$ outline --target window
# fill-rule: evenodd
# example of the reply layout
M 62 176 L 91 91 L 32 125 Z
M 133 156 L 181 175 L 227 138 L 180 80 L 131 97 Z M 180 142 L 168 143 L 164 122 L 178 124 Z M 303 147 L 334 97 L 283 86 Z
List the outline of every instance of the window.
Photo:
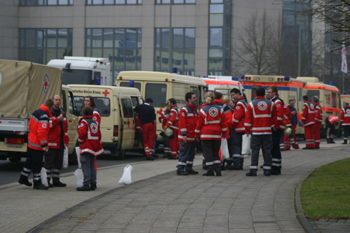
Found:
M 177 67 L 177 73 L 186 75 L 194 76 L 195 62 L 195 28 L 172 28 L 172 63 L 171 67 Z M 155 33 L 155 43 L 154 70 L 158 71 L 169 72 L 169 28 L 156 28 Z
M 74 114 L 76 114 L 75 111 L 74 97 L 72 92 L 69 91 L 68 101 L 69 103 L 69 113 Z
M 131 4 L 142 4 L 142 0 L 87 0 L 86 3 L 86 5 L 114 5 Z
M 120 85 L 122 87 L 130 87 L 130 83 L 128 82 L 121 82 Z M 141 84 L 139 83 L 135 83 L 134 81 L 134 87 L 138 89 L 140 92 L 141 90 Z
M 124 117 L 133 117 L 133 113 L 131 100 L 128 98 L 121 98 L 121 99 L 123 114 Z
M 197 98 L 196 105 L 199 106 L 200 97 L 200 93 L 198 87 L 196 86 L 191 86 L 190 88 L 190 92 L 193 92 L 196 96 Z M 186 101 L 187 103 L 187 100 Z
M 196 2 L 196 0 L 172 0 L 173 5 L 174 4 L 195 4 Z M 171 0 L 156 0 L 156 4 L 170 4 L 170 2 Z
M 52 59 L 62 59 L 66 56 L 72 56 L 72 29 L 19 29 L 19 60 L 29 61 L 42 64 L 46 64 Z
M 84 107 L 84 97 L 82 96 L 74 96 L 74 101 L 76 105 L 77 111 L 77 116 L 81 116 L 82 114 L 82 110 Z
M 65 90 L 62 90 L 61 95 L 61 106 L 60 107 L 65 110 L 66 108 L 67 103 L 65 102 L 67 102 L 66 97 Z
M 166 101 L 167 85 L 165 84 L 146 84 L 146 89 L 145 98 L 152 98 L 154 102 L 153 101 L 152 106 L 157 107 L 163 107 L 166 105 Z
M 131 97 L 131 99 L 133 107 L 135 107 L 140 104 L 138 98 L 139 97 Z
M 141 29 L 135 28 L 125 29 L 121 28 L 115 29 L 111 28 L 105 29 L 97 28 L 95 29 L 86 29 L 86 43 L 85 56 L 90 57 L 97 57 L 108 58 L 110 62 L 111 66 L 111 75 L 116 77 L 121 71 L 126 70 L 141 70 Z
M 20 0 L 20 6 L 44 6 L 61 5 L 73 5 L 73 1 L 75 0 Z
M 337 93 L 333 92 L 332 93 L 332 106 L 333 108 L 337 108 Z
M 106 97 L 94 97 L 94 102 L 95 100 L 96 107 L 99 111 L 101 115 L 101 117 L 106 117 L 110 115 L 110 99 Z
M 312 97 L 317 96 L 319 98 L 320 98 L 319 95 L 320 95 L 320 91 L 316 90 L 308 90 L 307 95 L 309 100 L 313 99 L 312 98 Z

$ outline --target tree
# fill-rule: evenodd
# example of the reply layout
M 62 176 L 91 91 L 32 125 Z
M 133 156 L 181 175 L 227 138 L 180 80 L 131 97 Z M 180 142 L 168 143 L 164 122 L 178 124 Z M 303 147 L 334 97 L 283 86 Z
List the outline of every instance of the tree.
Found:
M 269 74 L 271 70 L 269 63 L 269 59 L 271 55 L 271 51 L 269 51 L 268 44 L 271 39 L 272 35 L 272 26 L 271 21 L 267 18 L 266 10 L 260 18 L 257 13 L 258 12 L 254 13 L 249 21 L 242 30 L 244 30 L 239 35 L 238 44 L 233 46 L 233 54 L 236 56 L 232 58 L 233 64 L 232 73 L 242 73 L 265 74 Z

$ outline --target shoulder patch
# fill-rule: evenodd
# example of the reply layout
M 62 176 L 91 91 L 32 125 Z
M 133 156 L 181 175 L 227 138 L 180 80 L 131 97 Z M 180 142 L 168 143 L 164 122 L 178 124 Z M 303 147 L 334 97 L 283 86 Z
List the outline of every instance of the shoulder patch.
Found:
M 238 106 L 236 106 L 236 109 L 239 110 L 241 108 Z
M 186 117 L 184 116 L 187 115 L 183 112 L 182 111 L 182 116 Z
M 43 129 L 47 128 L 47 124 L 45 122 L 43 125 L 42 123 L 42 128 L 45 128 Z

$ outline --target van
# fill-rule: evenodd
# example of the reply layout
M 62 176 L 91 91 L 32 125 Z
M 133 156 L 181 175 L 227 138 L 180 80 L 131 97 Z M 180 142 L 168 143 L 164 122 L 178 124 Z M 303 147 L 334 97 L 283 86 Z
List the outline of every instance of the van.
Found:
M 72 90 L 77 110 L 77 114 L 81 117 L 81 112 L 84 106 L 84 100 L 85 96 L 91 96 L 95 99 L 96 107 L 100 112 L 101 116 L 101 126 L 100 126 L 102 137 L 101 142 L 105 150 L 110 150 L 112 154 L 121 158 L 125 157 L 126 150 L 137 150 L 142 149 L 139 140 L 135 136 L 135 124 L 133 108 L 142 103 L 141 94 L 137 88 L 127 87 L 106 86 L 94 85 L 68 85 Z
M 116 85 L 126 87 L 133 86 L 139 90 L 143 98 L 152 98 L 154 102 L 151 104 L 155 109 L 157 115 L 156 119 L 157 125 L 157 133 L 160 133 L 162 126 L 157 119 L 164 109 L 164 108 L 168 99 L 175 98 L 178 106 L 180 108 L 186 104 L 185 96 L 187 92 L 192 92 L 196 94 L 197 98 L 197 108 L 203 103 L 204 95 L 207 90 L 207 86 L 203 79 L 196 77 L 183 75 L 179 75 L 175 73 L 171 73 L 147 71 L 121 71 L 116 79 Z

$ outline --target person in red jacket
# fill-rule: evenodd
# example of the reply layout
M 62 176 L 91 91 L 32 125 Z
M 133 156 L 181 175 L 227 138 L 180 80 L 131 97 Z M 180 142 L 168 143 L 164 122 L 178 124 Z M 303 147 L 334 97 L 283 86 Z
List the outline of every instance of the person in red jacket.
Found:
M 271 172 L 271 151 L 273 146 L 272 137 L 272 131 L 271 127 L 274 123 L 274 117 L 276 113 L 276 109 L 274 104 L 272 101 L 265 99 L 265 89 L 259 85 L 256 90 L 256 97 L 247 107 L 247 111 L 245 115 L 245 132 L 247 135 L 251 134 L 251 147 L 252 151 L 250 171 L 246 173 L 246 176 L 257 176 L 259 153 L 261 147 L 262 149 L 264 161 L 263 168 L 265 176 L 270 176 Z
M 342 126 L 344 130 L 344 142 L 341 144 L 348 144 L 348 136 L 350 136 L 350 108 L 349 103 L 345 103 L 344 107 L 341 112 L 341 120 Z
M 214 99 L 214 94 L 211 92 L 207 92 L 205 96 L 206 98 L 206 104 L 203 105 L 200 111 L 198 120 L 197 125 L 195 130 L 196 138 L 201 138 L 203 147 L 203 155 L 205 159 L 207 170 L 208 171 L 202 175 L 205 176 L 214 176 L 214 170 L 217 176 L 221 176 L 221 165 L 220 158 L 218 154 L 219 150 L 220 150 L 221 140 L 222 137 L 226 137 L 227 129 L 226 123 L 223 119 L 224 113 L 223 108 L 215 104 Z
M 302 124 L 304 128 L 306 141 L 306 147 L 302 148 L 305 149 L 314 149 L 315 146 L 314 139 L 313 129 L 315 121 L 315 111 L 313 103 L 312 104 L 311 100 L 308 100 L 308 96 L 304 95 L 306 96 L 303 96 L 304 105 L 303 108 L 302 120 Z
M 315 114 L 315 123 L 313 129 L 314 138 L 315 142 L 315 146 L 314 149 L 319 149 L 320 147 L 320 133 L 322 126 L 323 117 L 323 113 L 321 105 L 319 104 L 319 100 L 317 96 L 314 96 L 312 99 L 312 103 L 314 104 Z
M 327 144 L 332 143 L 330 144 L 335 144 L 335 142 L 333 140 L 334 136 L 335 126 L 339 124 L 339 118 L 335 116 L 330 116 L 325 119 L 326 124 L 327 141 Z
M 197 124 L 198 116 L 198 112 L 196 109 L 196 103 L 197 99 L 196 95 L 192 92 L 188 92 L 185 96 L 187 103 L 181 109 L 179 115 L 179 133 L 178 137 L 180 142 L 180 150 L 177 168 L 177 175 L 199 174 L 193 168 L 193 161 L 195 153 L 196 146 L 195 129 Z
M 64 187 L 67 185 L 61 182 L 59 177 L 62 166 L 63 160 L 64 150 L 68 145 L 69 141 L 68 132 L 68 127 L 67 118 L 65 112 L 60 108 L 61 100 L 60 95 L 55 95 L 53 99 L 54 105 L 51 109 L 52 117 L 50 120 L 50 129 L 49 133 L 48 144 L 49 150 L 45 154 L 45 160 L 44 167 L 47 171 L 47 178 L 49 187 Z M 50 181 L 52 173 L 52 178 L 53 182 L 51 185 Z
M 267 99 L 272 101 L 273 102 L 276 109 L 276 113 L 273 119 L 272 132 L 273 147 L 271 151 L 272 157 L 271 171 L 270 175 L 277 175 L 281 174 L 281 167 L 282 161 L 281 152 L 280 147 L 281 149 L 281 138 L 283 134 L 285 129 L 284 120 L 284 107 L 283 109 L 284 104 L 282 100 L 278 96 L 278 90 L 276 86 L 270 86 L 267 90 Z
M 169 143 L 171 152 L 171 156 L 167 158 L 170 159 L 177 159 L 177 154 L 180 149 L 180 144 L 178 139 L 179 121 L 179 113 L 180 109 L 178 107 L 174 98 L 170 98 L 168 102 L 169 102 L 170 110 L 169 119 L 164 127 L 164 131 L 165 130 L 170 127 L 174 133 L 172 138 L 169 138 Z
M 241 94 L 240 90 L 236 88 L 235 88 L 231 90 L 231 94 L 232 98 L 236 101 L 236 104 L 234 110 L 232 121 L 232 131 L 233 143 L 233 165 L 231 169 L 234 170 L 243 170 L 244 156 L 241 154 L 242 150 L 242 139 L 245 132 L 245 128 L 244 126 L 245 120 L 245 116 L 247 104 L 244 98 Z
M 98 124 L 98 125 L 100 129 L 101 121 L 101 116 L 100 111 L 96 108 L 96 104 L 94 98 L 91 96 L 86 96 L 84 99 L 84 106 L 87 107 L 91 107 L 93 110 L 93 118 Z
M 284 133 L 283 137 L 282 135 L 284 142 L 284 146 L 283 150 L 290 150 L 291 146 L 295 149 L 297 149 L 297 145 L 294 140 L 294 135 L 293 133 L 291 120 L 293 116 L 289 107 L 285 105 L 284 106 L 284 116 L 286 124 L 286 127 L 291 129 L 291 133 L 290 134 Z
M 162 130 L 160 134 L 163 138 L 164 139 L 163 143 L 164 147 L 164 154 L 163 158 L 167 158 L 171 157 L 171 153 L 169 143 L 169 138 L 165 135 L 164 130 L 165 126 L 167 123 L 169 119 L 170 110 L 170 106 L 168 102 L 165 107 L 165 110 L 161 112 L 158 118 L 158 120 L 161 124 L 162 122 Z
M 84 117 L 80 119 L 78 129 L 78 141 L 80 144 L 80 150 L 81 152 L 80 159 L 84 176 L 83 187 L 78 187 L 76 191 L 88 191 L 96 189 L 97 173 L 96 157 L 104 153 L 102 145 L 100 141 L 101 139 L 101 133 L 97 122 L 93 118 L 93 109 L 90 107 L 84 107 L 82 111 Z
M 40 174 L 43 163 L 42 164 L 44 153 L 48 148 L 48 136 L 50 127 L 49 120 L 52 116 L 50 110 L 53 105 L 53 101 L 51 99 L 47 99 L 40 107 L 38 110 L 34 111 L 30 119 L 28 127 L 29 128 L 28 141 L 27 158 L 19 179 L 17 183 L 24 184 L 27 186 L 32 186 L 32 183 L 28 182 L 28 177 L 33 170 L 33 180 L 34 184 L 33 189 L 46 190 L 50 187 L 45 186 L 41 183 L 41 174 Z

